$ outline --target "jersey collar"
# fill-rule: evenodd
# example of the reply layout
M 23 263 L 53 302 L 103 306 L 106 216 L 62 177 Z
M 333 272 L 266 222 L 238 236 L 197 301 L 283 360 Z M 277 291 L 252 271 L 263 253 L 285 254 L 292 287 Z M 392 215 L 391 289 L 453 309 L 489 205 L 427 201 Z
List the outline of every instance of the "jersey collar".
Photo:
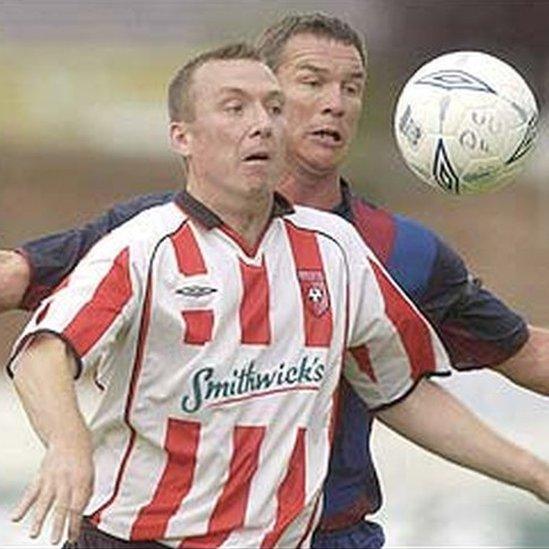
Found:
M 205 205 L 194 197 L 184 189 L 175 195 L 174 199 L 175 203 L 189 215 L 208 229 L 219 228 L 223 226 L 223 222 L 220 217 Z M 293 213 L 294 209 L 292 203 L 281 194 L 275 191 L 274 196 L 273 206 L 271 214 L 271 218 L 279 217 Z

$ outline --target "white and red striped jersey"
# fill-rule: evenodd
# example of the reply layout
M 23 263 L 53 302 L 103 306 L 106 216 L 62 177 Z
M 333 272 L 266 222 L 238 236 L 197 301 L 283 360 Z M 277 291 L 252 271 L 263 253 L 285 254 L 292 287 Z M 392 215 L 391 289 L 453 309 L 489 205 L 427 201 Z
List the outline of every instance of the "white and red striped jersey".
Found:
M 14 347 L 14 358 L 30 336 L 42 330 L 59 335 L 72 349 L 81 368 L 93 368 L 103 395 L 90 425 L 94 436 L 96 476 L 93 495 L 86 512 L 101 530 L 124 539 L 157 540 L 174 547 L 306 547 L 320 510 L 322 486 L 327 470 L 332 433 L 335 396 L 347 348 L 355 359 L 344 371 L 347 377 L 371 409 L 387 405 L 405 396 L 422 375 L 447 369 L 446 354 L 432 329 L 392 281 L 350 224 L 334 215 L 300 207 L 294 209 L 277 196 L 273 216 L 257 247 L 250 249 L 207 208 L 182 191 L 172 203 L 150 208 L 111 233 L 93 248 L 67 280 L 39 309 Z

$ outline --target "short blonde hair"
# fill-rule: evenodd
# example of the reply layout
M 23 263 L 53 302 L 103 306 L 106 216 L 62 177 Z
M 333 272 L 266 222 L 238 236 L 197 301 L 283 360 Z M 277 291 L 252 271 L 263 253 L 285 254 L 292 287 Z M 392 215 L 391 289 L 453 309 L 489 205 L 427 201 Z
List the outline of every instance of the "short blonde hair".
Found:
M 229 44 L 200 54 L 193 58 L 180 68 L 170 82 L 168 89 L 168 109 L 171 122 L 192 121 L 194 117 L 194 102 L 192 96 L 192 92 L 193 76 L 197 69 L 210 61 L 223 60 L 238 60 L 242 59 L 262 62 L 262 59 L 257 49 L 249 44 L 243 42 Z

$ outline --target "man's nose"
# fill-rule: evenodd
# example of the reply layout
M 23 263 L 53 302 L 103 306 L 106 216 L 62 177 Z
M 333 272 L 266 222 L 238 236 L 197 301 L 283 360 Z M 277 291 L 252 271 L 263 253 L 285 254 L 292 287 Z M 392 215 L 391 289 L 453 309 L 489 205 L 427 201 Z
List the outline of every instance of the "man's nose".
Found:
M 343 95 L 341 87 L 338 82 L 335 82 L 326 86 L 323 99 L 322 110 L 322 114 L 330 114 L 336 117 L 342 117 L 345 112 L 345 108 Z
M 270 137 L 272 134 L 272 121 L 271 117 L 263 105 L 256 106 L 254 113 L 254 119 L 251 134 L 252 137 L 256 135 L 260 135 L 262 137 Z

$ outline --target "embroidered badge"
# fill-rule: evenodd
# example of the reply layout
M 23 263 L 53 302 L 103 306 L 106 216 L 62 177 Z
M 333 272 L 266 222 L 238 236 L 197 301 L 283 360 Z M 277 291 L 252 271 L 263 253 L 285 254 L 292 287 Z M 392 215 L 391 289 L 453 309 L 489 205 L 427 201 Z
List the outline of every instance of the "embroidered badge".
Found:
M 321 316 L 327 312 L 329 308 L 329 301 L 326 283 L 322 271 L 316 270 L 298 270 L 297 273 L 301 289 L 302 296 L 305 304 L 310 313 L 317 317 Z

